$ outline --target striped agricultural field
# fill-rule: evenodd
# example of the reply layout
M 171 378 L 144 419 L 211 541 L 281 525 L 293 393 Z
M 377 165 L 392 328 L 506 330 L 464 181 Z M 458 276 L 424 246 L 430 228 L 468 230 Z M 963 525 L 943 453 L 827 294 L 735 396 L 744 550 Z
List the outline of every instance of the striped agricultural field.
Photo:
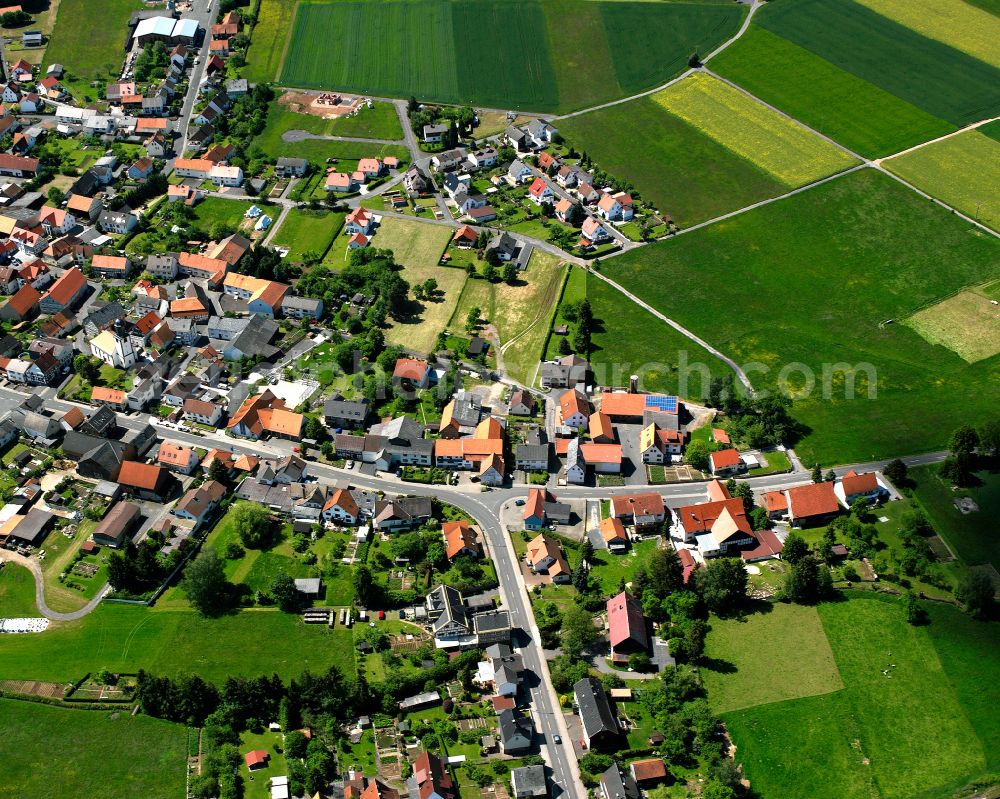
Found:
M 663 91 L 653 95 L 653 99 L 669 112 L 689 123 L 727 149 L 753 163 L 789 187 L 797 187 L 845 169 L 858 161 L 805 128 L 783 117 L 729 85 L 711 76 L 698 73 L 690 76 Z
M 856 0 L 862 5 L 927 37 L 941 42 L 995 67 L 1000 67 L 1000 18 L 960 0 Z
M 895 95 L 758 25 L 753 25 L 741 38 L 711 61 L 712 70 L 746 89 L 759 98 L 866 157 L 885 156 L 954 131 L 956 126 L 932 115 Z

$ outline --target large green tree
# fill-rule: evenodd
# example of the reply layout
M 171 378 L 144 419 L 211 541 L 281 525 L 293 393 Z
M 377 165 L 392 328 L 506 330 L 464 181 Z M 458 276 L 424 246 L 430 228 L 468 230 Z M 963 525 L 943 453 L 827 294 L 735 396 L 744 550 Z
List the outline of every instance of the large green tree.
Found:
M 222 562 L 213 547 L 206 547 L 187 567 L 181 585 L 195 609 L 204 616 L 218 615 L 227 609 L 232 595 L 232 585 L 227 581 Z
M 737 609 L 746 598 L 748 576 L 741 560 L 734 558 L 722 558 L 711 561 L 706 569 L 698 571 L 698 581 L 704 600 L 709 609 L 719 614 L 729 613 Z
M 234 527 L 244 546 L 250 549 L 263 549 L 272 543 L 278 531 L 278 526 L 271 513 L 265 506 L 246 502 L 238 505 L 232 510 Z

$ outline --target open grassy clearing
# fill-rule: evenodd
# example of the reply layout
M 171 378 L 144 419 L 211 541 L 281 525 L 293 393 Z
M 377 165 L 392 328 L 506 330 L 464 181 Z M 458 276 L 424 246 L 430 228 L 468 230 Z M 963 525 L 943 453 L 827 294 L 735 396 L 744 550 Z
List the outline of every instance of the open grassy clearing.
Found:
M 631 182 L 644 198 L 683 227 L 713 218 L 785 191 L 786 185 L 748 160 L 740 157 L 692 125 L 669 112 L 649 97 L 560 121 L 559 130 L 579 151 L 584 151 L 605 170 Z
M 741 363 L 764 364 L 750 376 L 759 387 L 773 387 L 784 381 L 798 396 L 794 413 L 811 430 L 796 447 L 805 463 L 855 462 L 942 447 L 956 417 L 976 425 L 993 412 L 996 379 L 1000 379 L 1000 356 L 970 366 L 945 348 L 932 346 L 903 324 L 881 324 L 887 319 L 899 320 L 955 291 L 995 277 L 1000 244 L 883 175 L 865 170 L 705 229 L 606 261 L 604 272 Z M 601 359 L 631 361 L 638 346 L 650 354 L 671 349 L 650 338 L 649 331 L 666 329 L 642 323 L 637 311 L 621 312 L 623 299 L 594 314 L 620 329 L 617 336 L 595 337 L 608 351 Z M 806 397 L 801 370 L 780 371 L 794 363 L 806 364 L 817 379 L 815 389 Z M 833 368 L 838 362 L 856 373 L 855 399 L 847 399 L 844 366 Z M 873 369 L 878 395 L 869 400 L 868 383 Z M 829 390 L 823 391 L 825 363 Z
M 831 693 L 845 687 L 815 607 L 776 603 L 761 603 L 761 610 L 743 619 L 711 619 L 711 632 L 706 641 L 706 655 L 710 664 L 702 671 L 714 712 L 721 713 L 773 702 Z
M 654 101 L 712 138 L 724 147 L 755 164 L 789 187 L 797 187 L 842 170 L 855 164 L 856 160 L 804 128 L 793 123 L 716 78 L 702 74 L 694 74 L 652 97 Z
M 955 126 L 926 112 L 890 93 L 755 24 L 737 41 L 710 62 L 714 71 L 739 84 L 755 95 L 860 154 L 871 157 L 892 153 L 951 132 Z
M 931 521 L 936 531 L 942 536 L 959 558 L 968 565 L 988 563 L 1000 570 L 1000 541 L 996 534 L 996 519 L 1000 517 L 1000 473 L 979 472 L 980 485 L 956 491 L 949 484 L 938 476 L 936 466 L 911 469 L 910 476 L 916 483 L 914 497 Z M 953 502 L 960 497 L 970 497 L 979 508 L 978 512 L 962 514 Z
M 35 799 L 56 799 L 67 795 L 69 785 L 73 794 L 91 799 L 117 799 L 123 796 L 140 796 L 149 799 L 172 799 L 184 791 L 188 730 L 183 726 L 144 716 L 131 717 L 125 708 L 113 716 L 110 712 L 59 708 L 28 702 L 0 699 L 0 713 L 4 720 L 4 733 L 0 748 L 4 764 L 4 786 L 9 795 Z
M 403 134 L 395 108 L 391 103 L 375 102 L 372 108 L 362 107 L 356 115 L 337 118 L 326 118 L 312 114 L 299 112 L 280 101 L 269 106 L 266 126 L 257 140 L 258 145 L 269 151 L 287 145 L 281 138 L 284 133 L 293 130 L 303 130 L 318 136 L 342 136 L 394 140 L 402 140 Z
M 298 0 L 261 0 L 257 21 L 252 33 L 251 45 L 247 52 L 247 63 L 242 75 L 253 83 L 274 81 L 278 79 L 282 59 L 284 55 L 296 6 Z
M 45 52 L 44 64 L 62 63 L 68 72 L 63 81 L 80 100 L 86 92 L 96 97 L 95 91 L 86 84 L 99 77 L 117 76 L 125 56 L 123 44 L 131 12 L 145 8 L 140 0 L 60 0 L 57 17 Z M 99 19 L 101 24 L 85 24 L 85 20 Z
M 408 318 L 400 321 L 394 321 L 386 333 L 387 342 L 401 346 L 418 353 L 430 353 L 438 333 L 447 327 L 461 295 L 467 276 L 464 270 L 432 265 L 421 266 L 414 264 L 404 269 L 403 276 L 412 286 L 432 278 L 438 282 L 435 299 L 418 301 L 411 299 Z
M 754 22 L 801 46 L 841 68 L 891 93 L 934 116 L 962 126 L 994 114 L 1000 103 L 1000 70 L 937 41 L 925 37 L 851 0 L 833 3 L 822 0 L 795 0 L 795 2 L 770 4 L 755 15 Z
M 588 3 L 482 0 L 414 0 L 376 5 L 347 0 L 301 3 L 296 15 L 281 80 L 285 85 L 344 90 L 423 99 L 538 111 L 568 110 L 598 103 L 657 85 L 683 70 L 692 51 L 707 52 L 736 32 L 745 9 L 716 2 L 600 2 Z M 271 25 L 275 41 L 289 22 L 276 19 Z M 331 40 L 340 43 L 338 58 L 328 57 Z
M 245 214 L 253 203 L 214 197 L 207 197 L 195 206 L 193 210 L 196 226 L 207 232 L 216 224 L 221 224 L 233 229 L 240 227 L 246 219 Z
M 416 267 L 437 266 L 446 247 L 453 235 L 453 231 L 447 227 L 392 217 L 383 217 L 370 245 L 379 249 L 392 250 L 396 263 L 406 267 Z M 407 278 L 413 286 L 414 281 Z
M 280 228 L 271 240 L 270 245 L 288 248 L 287 260 L 292 261 L 301 260 L 306 252 L 314 252 L 322 257 L 330 247 L 343 225 L 345 214 L 326 211 L 312 211 L 295 207 L 287 214 Z
M 820 605 L 818 611 L 846 688 L 823 696 L 774 703 L 723 714 L 738 749 L 736 754 L 761 797 L 808 796 L 820 799 L 860 799 L 950 795 L 950 790 L 983 773 L 987 766 L 983 743 L 964 711 L 973 676 L 956 665 L 957 655 L 943 662 L 935 647 L 936 623 L 927 628 L 907 626 L 901 602 L 858 592 L 845 601 Z M 996 727 L 996 717 L 981 726 L 984 733 Z M 943 615 L 958 616 L 955 608 L 941 608 Z M 978 635 L 968 645 L 980 648 L 982 640 Z M 789 741 L 795 741 L 795 757 L 789 756 Z M 954 650 L 960 644 L 952 639 L 947 645 Z
M 883 165 L 919 188 L 953 206 L 992 228 L 1000 230 L 1000 141 L 972 130 L 885 161 Z
M 971 5 L 986 11 L 996 16 L 1000 16 L 1000 0 L 965 0 Z
M 862 5 L 927 37 L 944 43 L 962 52 L 996 67 L 1000 67 L 1000 19 L 987 11 L 978 9 L 963 0 L 856 0 Z
M 0 618 L 35 617 L 39 616 L 35 601 L 35 581 L 29 569 L 7 562 L 0 569 Z
M 905 322 L 931 344 L 939 344 L 954 352 L 968 363 L 974 363 L 1000 354 L 1000 308 L 992 304 L 988 298 L 975 291 L 966 289 L 934 305 L 919 311 L 908 318 Z
M 549 321 L 557 301 L 565 270 L 565 264 L 550 254 L 534 250 L 528 268 L 514 285 L 494 283 L 481 279 L 471 279 L 466 281 L 449 326 L 451 332 L 464 336 L 466 319 L 471 308 L 479 308 L 486 325 L 496 327 L 501 346 L 514 340 L 503 356 L 506 371 L 518 381 L 527 381 L 538 364 L 549 328 Z
M 217 619 L 205 619 L 188 610 L 164 610 L 105 603 L 78 621 L 55 623 L 42 635 L 4 636 L 0 639 L 0 678 L 65 682 L 102 668 L 117 671 L 133 672 L 140 668 L 168 675 L 196 672 L 208 680 L 220 683 L 230 674 L 253 675 L 275 672 L 286 678 L 297 675 L 306 669 L 322 670 L 334 663 L 350 674 L 354 669 L 353 651 L 342 644 L 344 631 L 306 625 L 297 617 L 274 610 L 250 610 Z

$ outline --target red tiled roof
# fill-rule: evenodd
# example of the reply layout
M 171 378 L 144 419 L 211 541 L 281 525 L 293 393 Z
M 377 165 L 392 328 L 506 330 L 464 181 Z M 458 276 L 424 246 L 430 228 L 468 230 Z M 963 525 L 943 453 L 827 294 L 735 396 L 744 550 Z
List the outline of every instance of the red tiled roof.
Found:
M 712 428 L 712 439 L 718 443 L 729 445 L 731 444 L 731 440 L 726 431 L 720 428 Z
M 405 379 L 416 382 L 421 382 L 427 373 L 429 367 L 427 361 L 419 359 L 407 358 L 399 358 L 396 362 L 393 374 L 395 378 Z
M 61 305 L 66 305 L 73 299 L 86 283 L 86 279 L 82 271 L 75 267 L 66 272 L 52 284 L 44 296 L 53 300 Z
M 164 476 L 161 467 L 134 461 L 126 461 L 122 464 L 118 479 L 119 484 L 149 490 L 155 490 Z
M 665 762 L 662 759 L 656 758 L 640 760 L 631 763 L 631 767 L 635 781 L 641 781 L 661 779 L 665 779 L 667 774 Z
M 711 465 L 713 470 L 738 466 L 741 462 L 739 452 L 735 449 L 730 448 L 717 451 L 710 453 L 710 457 Z
M 822 482 L 813 484 L 795 487 L 788 490 L 790 513 L 791 519 L 798 519 L 822 516 L 839 512 L 840 506 L 834 491 L 834 482 Z
M 636 494 L 615 496 L 611 498 L 612 515 L 617 517 L 636 516 L 656 516 L 666 513 L 662 495 L 654 492 Z
M 851 470 L 841 479 L 846 498 L 856 494 L 869 493 L 878 490 L 879 486 L 876 476 L 874 472 L 870 472 L 859 474 Z

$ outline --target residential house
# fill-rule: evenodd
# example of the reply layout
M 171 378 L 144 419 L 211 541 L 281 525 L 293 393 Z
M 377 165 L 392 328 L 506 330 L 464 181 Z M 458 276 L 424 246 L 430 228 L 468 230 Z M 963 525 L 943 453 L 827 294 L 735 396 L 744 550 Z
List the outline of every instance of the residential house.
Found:
M 537 411 L 537 402 L 534 396 L 528 391 L 524 389 L 515 389 L 511 395 L 508 405 L 508 412 L 510 415 L 526 417 L 534 416 Z
M 667 510 L 661 495 L 654 492 L 640 493 L 615 496 L 611 498 L 611 515 L 621 520 L 624 524 L 633 526 L 639 530 L 659 527 L 666 520 Z
M 418 388 L 422 389 L 428 387 L 431 375 L 431 369 L 429 364 L 426 360 L 414 358 L 398 358 L 395 364 L 393 374 L 393 382 L 411 390 Z
M 92 259 L 91 268 L 99 276 L 110 278 L 124 279 L 128 277 L 132 270 L 132 261 L 127 257 L 122 256 L 100 255 L 94 255 Z
M 853 470 L 849 470 L 834 486 L 835 494 L 845 507 L 850 508 L 855 502 L 860 500 L 870 504 L 876 503 L 887 499 L 889 495 L 888 489 L 879 482 L 878 475 L 874 472 L 867 472 L 859 474 Z
M 620 729 L 606 692 L 599 681 L 592 677 L 585 677 L 573 685 L 574 706 L 580 718 L 583 730 L 582 740 L 587 750 L 613 748 L 620 739 Z
M 358 504 L 351 493 L 345 489 L 339 489 L 333 492 L 322 508 L 322 517 L 326 521 L 342 525 L 356 525 L 360 518 L 360 510 Z
M 431 159 L 432 166 L 437 170 L 443 172 L 450 171 L 459 168 L 465 160 L 466 156 L 466 151 L 462 148 L 455 148 L 435 154 Z
M 443 759 L 425 750 L 412 764 L 413 779 L 416 783 L 418 796 L 422 799 L 455 799 L 458 795 L 457 787 Z M 361 799 L 369 799 L 363 795 Z
M 546 120 L 541 118 L 537 118 L 530 121 L 525 129 L 528 136 L 535 145 L 541 147 L 552 142 L 559 132 Z
M 590 417 L 593 412 L 593 407 L 587 397 L 575 389 L 570 389 L 562 394 L 559 399 L 561 425 L 579 430 L 583 430 L 588 427 Z
M 187 475 L 192 473 L 199 463 L 200 459 L 194 449 L 165 441 L 160 446 L 157 458 L 157 463 L 164 468 Z
M 535 204 L 540 206 L 544 203 L 553 201 L 555 194 L 551 186 L 546 179 L 537 176 L 532 182 L 528 190 L 528 196 Z
M 641 799 L 642 794 L 636 783 L 630 770 L 623 770 L 617 763 L 613 763 L 606 771 L 602 773 L 599 779 L 598 793 L 599 799 Z
M 442 526 L 446 555 L 450 562 L 461 555 L 476 559 L 483 555 L 476 531 L 469 523 L 463 520 L 444 522 Z
M 591 366 L 586 360 L 575 355 L 569 355 L 557 360 L 543 363 L 541 371 L 541 384 L 543 388 L 571 388 L 581 383 L 585 383 Z
M 183 408 L 183 419 L 207 426 L 216 427 L 221 418 L 222 414 L 222 409 L 220 405 L 214 402 L 196 399 L 192 398 L 184 399 Z
M 757 543 L 742 500 L 731 496 L 725 485 L 716 480 L 707 484 L 708 502 L 685 506 L 677 509 L 672 535 L 688 543 L 697 543 L 699 549 L 704 557 L 727 556 Z
M 518 159 L 514 159 L 508 167 L 506 175 L 509 182 L 515 185 L 519 185 L 534 174 L 531 168 L 526 164 Z
M 281 157 L 277 160 L 275 172 L 279 177 L 301 177 L 305 175 L 308 169 L 308 160 L 301 158 Z
M 432 506 L 429 498 L 419 497 L 404 497 L 388 500 L 378 500 L 374 507 L 374 524 L 377 530 L 390 531 L 411 529 L 427 522 L 432 516 Z
M 285 408 L 284 401 L 272 394 L 268 389 L 264 392 L 247 398 L 231 418 L 227 426 L 233 435 L 255 440 L 268 436 L 284 438 L 297 441 L 301 439 L 305 421 L 303 416 Z
M 511 770 L 511 782 L 513 799 L 534 799 L 548 796 L 548 790 L 546 781 L 544 765 L 534 765 L 530 766 L 522 766 Z
M 168 471 L 158 466 L 134 461 L 125 461 L 121 465 L 117 481 L 127 492 L 143 499 L 162 502 L 169 494 L 172 484 Z
M 716 477 L 733 475 L 738 474 L 746 470 L 746 465 L 742 460 L 739 453 L 736 449 L 730 448 L 710 453 L 709 458 L 710 472 Z
M 647 624 L 640 601 L 625 591 L 607 600 L 607 609 L 609 632 L 609 640 L 613 655 L 622 653 L 626 654 L 649 651 L 650 641 Z
M 526 559 L 533 572 L 551 577 L 553 582 L 569 582 L 571 575 L 570 567 L 558 542 L 542 533 L 537 536 L 528 543 L 526 553 Z
M 226 495 L 226 489 L 224 485 L 214 480 L 208 480 L 201 485 L 190 489 L 178 501 L 172 512 L 174 516 L 194 522 L 196 529 L 205 523 Z
M 334 397 L 325 402 L 323 410 L 324 423 L 330 428 L 353 429 L 358 429 L 363 427 L 369 413 L 369 405 L 367 399 L 353 400 L 348 400 L 338 397 Z
M 530 718 L 520 710 L 516 708 L 509 708 L 501 711 L 498 718 L 501 750 L 506 755 L 515 755 L 526 752 L 532 745 L 534 734 L 534 729 Z
M 628 545 L 628 539 L 622 520 L 613 516 L 600 519 L 599 532 L 608 550 L 613 554 L 621 554 L 627 551 Z
M 116 210 L 111 210 L 105 209 L 99 214 L 98 221 L 99 227 L 106 232 L 118 234 L 125 234 L 131 231 L 136 225 L 138 221 L 137 217 L 128 206 L 124 206 L 120 209 Z
M 683 431 L 658 428 L 655 423 L 651 423 L 641 429 L 639 440 L 639 449 L 644 463 L 659 465 L 670 462 L 676 456 L 680 456 L 683 450 L 685 438 Z

